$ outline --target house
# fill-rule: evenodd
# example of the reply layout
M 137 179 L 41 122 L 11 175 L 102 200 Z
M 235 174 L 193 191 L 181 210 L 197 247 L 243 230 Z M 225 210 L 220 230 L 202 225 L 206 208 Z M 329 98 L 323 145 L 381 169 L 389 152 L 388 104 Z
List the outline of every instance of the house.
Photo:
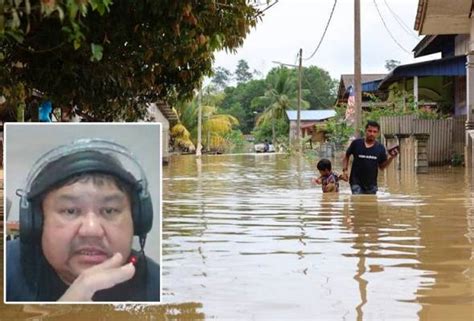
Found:
M 445 36 L 454 35 L 454 49 L 444 47 L 442 53 L 446 56 L 454 51 L 454 57 L 459 56 L 464 56 L 465 86 L 461 78 L 454 78 L 456 84 L 454 90 L 457 96 L 454 100 L 455 104 L 454 109 L 456 113 L 465 113 L 467 119 L 466 124 L 465 161 L 466 167 L 474 167 L 474 85 L 474 43 L 474 20 L 472 0 L 456 0 L 455 2 L 443 0 L 419 0 L 415 24 L 415 28 L 420 34 L 430 36 Z M 438 49 L 436 38 L 439 41 L 447 39 L 452 45 L 452 39 L 448 37 L 430 37 L 426 41 L 428 49 L 424 49 L 426 51 Z M 464 103 L 464 86 L 466 94 Z M 456 74 L 455 77 L 462 77 Z
M 379 90 L 384 91 L 397 91 L 412 94 L 416 105 L 428 107 L 435 109 L 445 115 L 466 115 L 466 103 L 465 99 L 466 93 L 466 59 L 465 52 L 467 43 L 465 35 L 430 35 L 423 38 L 413 50 L 415 58 L 437 53 L 441 53 L 441 58 L 432 60 L 398 66 L 391 71 L 379 84 Z
M 304 138 L 307 136 L 311 136 L 311 142 L 324 142 L 325 140 L 324 130 L 317 130 L 316 126 L 320 124 L 324 124 L 326 120 L 327 120 L 337 115 L 335 110 L 301 110 L 300 113 L 300 123 L 301 137 Z M 297 131 L 297 110 L 287 110 L 286 113 L 290 123 L 289 130 L 289 137 L 290 141 L 294 141 L 296 137 Z
M 156 103 L 152 103 L 148 105 L 148 111 L 151 121 L 160 123 L 162 131 L 162 153 L 163 161 L 166 165 L 169 160 L 170 134 L 170 129 L 178 122 L 178 118 L 176 114 L 168 104 L 160 101 Z
M 361 74 L 362 88 L 362 109 L 367 108 L 366 109 L 371 107 L 371 95 L 374 95 L 382 101 L 386 100 L 386 91 L 379 90 L 378 85 L 379 87 L 380 82 L 385 78 L 386 74 Z M 349 95 L 350 89 L 354 87 L 355 79 L 353 74 L 343 74 L 340 79 L 337 98 L 336 105 L 343 104 L 347 103 Z

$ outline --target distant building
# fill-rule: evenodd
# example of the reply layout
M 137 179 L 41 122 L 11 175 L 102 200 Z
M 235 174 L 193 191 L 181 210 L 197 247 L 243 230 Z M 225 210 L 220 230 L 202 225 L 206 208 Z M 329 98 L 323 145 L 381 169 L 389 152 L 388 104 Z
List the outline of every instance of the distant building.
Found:
M 336 116 L 336 110 L 301 110 L 300 113 L 300 122 L 301 138 L 311 135 L 311 142 L 325 142 L 324 128 L 321 127 L 318 131 L 316 125 L 324 125 L 325 121 Z M 290 123 L 289 130 L 289 136 L 290 142 L 296 139 L 297 131 L 297 110 L 287 110 L 286 113 Z
M 380 99 L 381 101 L 385 101 L 387 97 L 387 92 L 379 90 L 378 87 L 381 81 L 385 78 L 386 74 L 361 74 L 362 88 L 362 108 L 367 108 L 371 107 L 371 100 L 369 94 L 374 95 Z M 336 105 L 341 104 L 346 104 L 348 100 L 350 88 L 354 86 L 355 82 L 354 74 L 343 74 L 340 79 L 337 98 Z

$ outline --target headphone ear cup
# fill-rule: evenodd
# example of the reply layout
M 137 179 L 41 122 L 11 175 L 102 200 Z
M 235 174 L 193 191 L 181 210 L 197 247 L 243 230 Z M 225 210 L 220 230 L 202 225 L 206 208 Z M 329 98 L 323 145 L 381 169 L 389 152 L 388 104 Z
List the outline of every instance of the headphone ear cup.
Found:
M 148 233 L 151 229 L 153 222 L 153 208 L 151 199 L 150 195 L 146 196 L 147 197 L 138 196 L 138 200 L 134 205 L 133 211 L 134 233 L 136 235 L 143 235 Z
M 27 202 L 28 206 L 23 208 L 22 203 L 22 199 L 20 199 L 20 238 L 21 242 L 26 243 L 35 244 L 40 241 L 42 227 L 43 217 L 42 213 L 41 206 L 35 202 Z
M 40 244 L 42 234 L 43 226 L 43 213 L 41 203 L 33 202 L 32 205 L 33 226 L 33 237 L 34 241 L 38 244 Z
M 34 219 L 32 211 L 32 205 L 29 201 L 24 202 L 23 196 L 20 199 L 20 215 L 19 213 L 20 219 L 20 239 L 22 243 L 31 243 L 33 240 L 33 231 Z M 22 206 L 23 203 L 28 203 L 27 207 Z

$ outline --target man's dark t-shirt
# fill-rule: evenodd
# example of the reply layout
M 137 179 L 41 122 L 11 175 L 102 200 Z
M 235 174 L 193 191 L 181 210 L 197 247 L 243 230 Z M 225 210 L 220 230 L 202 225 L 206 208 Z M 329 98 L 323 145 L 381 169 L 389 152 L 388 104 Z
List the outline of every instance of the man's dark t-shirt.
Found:
M 359 185 L 365 189 L 370 189 L 371 186 L 377 186 L 378 166 L 387 160 L 387 156 L 385 147 L 377 141 L 375 143 L 372 147 L 368 148 L 366 146 L 363 138 L 353 140 L 346 152 L 347 157 L 353 154 L 354 158 L 350 175 L 350 185 Z

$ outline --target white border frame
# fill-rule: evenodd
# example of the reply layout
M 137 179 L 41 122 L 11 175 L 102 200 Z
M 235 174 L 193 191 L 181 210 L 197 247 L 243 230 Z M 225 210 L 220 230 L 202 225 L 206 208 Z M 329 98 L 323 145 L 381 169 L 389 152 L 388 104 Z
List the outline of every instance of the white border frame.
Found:
M 163 205 L 163 176 L 163 125 L 159 122 L 151 122 L 129 123 L 125 122 L 107 123 L 88 122 L 84 123 L 72 123 L 63 122 L 59 123 L 3 123 L 3 186 L 4 190 L 3 193 L 4 197 L 3 202 L 4 213 L 3 228 L 4 237 L 3 242 L 3 278 L 4 276 L 3 289 L 4 293 L 3 298 L 3 304 L 13 305 L 34 304 L 56 304 L 60 305 L 79 304 L 83 305 L 87 304 L 98 305 L 110 304 L 115 305 L 159 305 L 163 304 L 163 300 L 162 255 L 163 242 L 162 235 Z M 160 301 L 156 302 L 148 301 L 127 301 L 123 302 L 107 301 L 100 301 L 96 302 L 92 301 L 80 302 L 36 301 L 6 301 L 6 285 L 7 281 L 6 274 L 6 258 L 7 254 L 6 247 L 7 240 L 6 227 L 7 217 L 6 208 L 6 202 L 7 180 L 5 179 L 7 170 L 6 151 L 7 142 L 5 138 L 7 137 L 7 128 L 13 126 L 26 126 L 30 125 L 41 126 L 79 126 L 83 125 L 104 126 L 121 126 L 126 125 L 131 126 L 154 125 L 159 127 L 160 138 L 159 142 L 160 146 L 159 164 L 160 168 L 159 175 L 159 213 L 159 233 L 160 247 L 159 251 L 160 255 L 159 265 L 160 283 Z

